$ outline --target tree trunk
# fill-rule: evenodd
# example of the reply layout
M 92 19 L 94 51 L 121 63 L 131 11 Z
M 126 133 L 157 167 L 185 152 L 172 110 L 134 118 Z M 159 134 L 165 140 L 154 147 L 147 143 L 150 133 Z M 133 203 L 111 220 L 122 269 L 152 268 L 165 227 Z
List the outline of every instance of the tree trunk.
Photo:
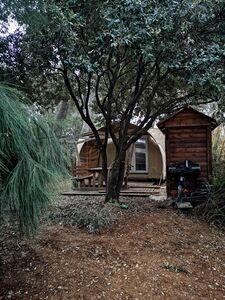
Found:
M 102 160 L 102 171 L 103 177 L 105 181 L 107 187 L 108 173 L 108 166 L 107 151 L 107 146 L 102 146 L 100 152 L 100 153 Z
M 68 100 L 64 101 L 66 100 L 62 100 L 59 105 L 60 105 L 60 107 L 56 117 L 57 120 L 64 120 L 67 116 L 68 111 L 69 107 L 69 103 Z
M 58 112 L 56 116 L 56 126 L 55 131 L 56 135 L 60 138 L 62 135 L 62 131 L 63 131 L 61 126 L 60 125 L 60 121 L 65 120 L 67 116 L 69 107 L 69 105 L 68 101 L 62 100 L 59 105 L 60 105 L 59 111 Z
M 123 184 L 125 168 L 125 165 L 126 151 L 122 150 L 117 156 L 115 161 L 110 172 L 110 175 L 107 181 L 107 188 L 105 202 L 111 202 L 115 203 L 115 202 L 119 203 L 119 195 Z

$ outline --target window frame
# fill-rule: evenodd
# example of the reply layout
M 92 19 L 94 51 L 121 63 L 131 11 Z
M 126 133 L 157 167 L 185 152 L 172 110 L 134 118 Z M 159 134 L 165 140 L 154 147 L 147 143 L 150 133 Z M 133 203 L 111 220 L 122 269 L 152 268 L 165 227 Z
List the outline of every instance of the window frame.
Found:
M 145 158 L 146 168 L 145 170 L 137 170 L 136 167 L 136 152 L 137 154 L 136 147 L 136 142 L 137 144 L 138 140 L 134 143 L 134 149 L 132 157 L 132 166 L 131 173 L 145 174 L 148 173 L 148 168 L 149 164 L 148 159 L 148 141 L 147 136 L 142 136 L 139 140 L 141 139 L 145 140 L 145 148 L 143 149 L 139 148 L 139 153 L 143 153 L 145 154 Z

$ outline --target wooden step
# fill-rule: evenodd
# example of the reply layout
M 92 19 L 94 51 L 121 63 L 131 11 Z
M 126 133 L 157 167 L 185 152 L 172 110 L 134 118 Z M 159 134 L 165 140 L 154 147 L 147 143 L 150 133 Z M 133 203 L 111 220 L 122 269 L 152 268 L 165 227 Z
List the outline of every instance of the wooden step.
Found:
M 61 195 L 68 196 L 103 196 L 107 194 L 105 192 L 91 191 L 71 191 L 69 192 L 65 192 L 61 193 Z M 151 195 L 148 193 L 132 193 L 125 192 L 127 193 L 122 192 L 121 191 L 120 196 L 127 197 L 148 197 Z

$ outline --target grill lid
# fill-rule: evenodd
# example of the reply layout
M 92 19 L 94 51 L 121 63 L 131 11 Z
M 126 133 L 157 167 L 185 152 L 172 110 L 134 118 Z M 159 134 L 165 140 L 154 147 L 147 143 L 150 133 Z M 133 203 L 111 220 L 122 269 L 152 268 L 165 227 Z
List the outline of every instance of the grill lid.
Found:
M 185 175 L 194 175 L 199 176 L 201 171 L 199 164 L 192 162 L 194 161 L 188 160 L 184 160 L 186 161 L 170 164 L 168 167 L 168 173 L 172 175 L 180 175 L 178 176 Z

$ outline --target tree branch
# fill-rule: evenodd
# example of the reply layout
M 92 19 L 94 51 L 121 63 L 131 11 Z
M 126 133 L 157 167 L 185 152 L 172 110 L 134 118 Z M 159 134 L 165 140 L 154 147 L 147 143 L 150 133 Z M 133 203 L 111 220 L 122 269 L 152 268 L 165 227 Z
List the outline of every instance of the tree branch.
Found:
M 88 124 L 92 131 L 95 136 L 96 140 L 97 143 L 100 149 L 102 148 L 102 143 L 98 132 L 96 128 L 90 118 L 87 105 L 86 110 L 87 115 L 85 115 L 83 110 L 83 106 L 80 106 L 79 102 L 73 91 L 70 81 L 68 77 L 67 70 L 64 70 L 64 76 L 63 76 L 65 84 L 69 92 L 71 97 L 75 103 L 76 107 L 78 110 L 83 120 Z

